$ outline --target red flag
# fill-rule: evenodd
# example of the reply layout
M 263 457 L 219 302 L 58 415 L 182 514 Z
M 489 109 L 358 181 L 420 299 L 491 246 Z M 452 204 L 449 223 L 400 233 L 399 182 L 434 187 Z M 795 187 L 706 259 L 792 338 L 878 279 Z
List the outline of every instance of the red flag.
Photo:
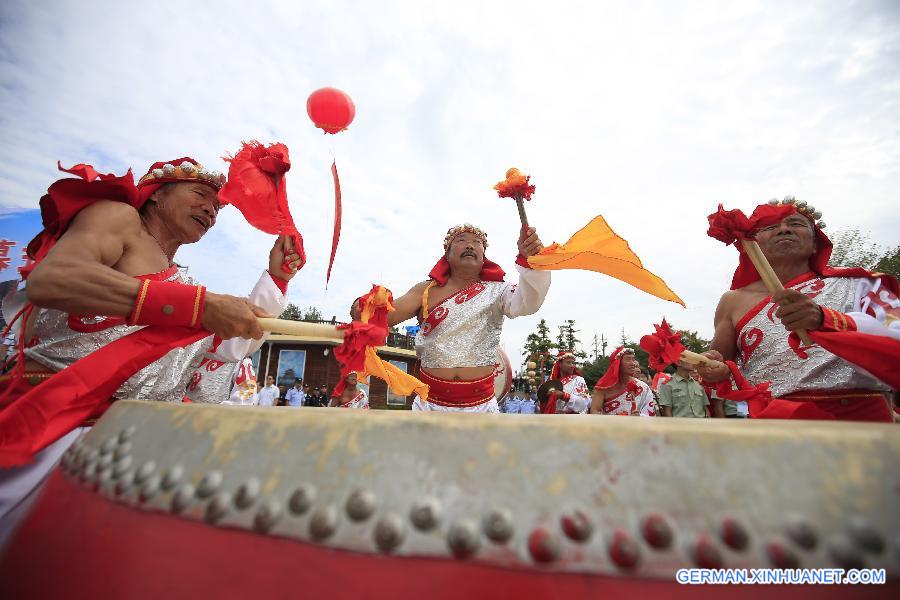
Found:
M 302 267 L 307 262 L 302 237 L 296 227 L 288 206 L 285 175 L 291 166 L 287 146 L 278 142 L 265 147 L 257 141 L 244 142 L 236 156 L 223 158 L 230 163 L 228 181 L 219 193 L 219 199 L 224 203 L 231 204 L 238 208 L 250 224 L 264 232 L 278 235 L 283 234 L 291 237 L 295 251 L 300 257 Z M 281 268 L 286 272 L 290 271 L 286 262 Z

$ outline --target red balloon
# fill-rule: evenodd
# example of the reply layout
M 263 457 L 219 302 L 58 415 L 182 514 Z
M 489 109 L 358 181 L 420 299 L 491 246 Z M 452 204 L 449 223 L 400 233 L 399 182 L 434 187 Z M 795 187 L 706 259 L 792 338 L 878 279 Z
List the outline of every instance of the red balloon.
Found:
M 309 97 L 307 103 L 307 113 L 317 128 L 321 128 L 326 133 L 334 134 L 344 130 L 351 124 L 355 115 L 355 107 L 351 98 L 344 92 L 335 88 L 327 87 L 314 91 Z

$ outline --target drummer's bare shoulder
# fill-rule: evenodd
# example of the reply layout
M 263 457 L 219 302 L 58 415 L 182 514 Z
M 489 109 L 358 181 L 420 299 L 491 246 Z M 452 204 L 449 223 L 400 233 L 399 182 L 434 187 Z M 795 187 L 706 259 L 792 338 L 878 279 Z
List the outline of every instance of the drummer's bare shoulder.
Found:
M 712 349 L 720 353 L 729 360 L 734 357 L 736 350 L 736 336 L 735 327 L 742 317 L 766 296 L 765 287 L 755 282 L 742 288 L 726 291 L 721 297 L 715 312 L 714 323 L 714 334 Z
M 81 210 L 44 260 L 35 269 L 34 275 L 40 276 L 41 270 L 49 270 L 58 262 L 82 261 L 97 262 L 107 266 L 115 266 L 126 252 L 129 245 L 141 237 L 141 221 L 138 212 L 132 207 L 122 202 L 102 200 L 90 205 Z

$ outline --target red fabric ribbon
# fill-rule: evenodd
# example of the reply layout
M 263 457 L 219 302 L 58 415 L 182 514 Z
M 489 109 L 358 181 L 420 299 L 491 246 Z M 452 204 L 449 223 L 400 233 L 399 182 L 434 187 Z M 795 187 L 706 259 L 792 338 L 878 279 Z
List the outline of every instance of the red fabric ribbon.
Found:
M 33 455 L 78 426 L 87 418 L 98 416 L 107 409 L 113 393 L 131 376 L 175 348 L 183 347 L 210 335 L 208 331 L 182 327 L 151 327 L 143 328 L 108 344 L 82 358 L 32 390 L 16 399 L 0 413 L 0 467 L 6 468 L 28 463 Z
M 672 330 L 664 318 L 661 325 L 654 324 L 655 333 L 643 336 L 639 343 L 640 347 L 649 354 L 649 365 L 656 371 L 661 371 L 670 365 L 676 363 L 680 360 L 681 354 L 685 349 L 681 341 L 679 333 Z
M 758 418 L 758 414 L 762 412 L 773 399 L 769 390 L 770 382 L 763 382 L 755 386 L 746 379 L 733 361 L 724 361 L 732 375 L 733 380 L 738 389 L 733 388 L 731 379 L 724 380 L 716 385 L 716 392 L 720 398 L 736 402 L 747 401 L 751 417 Z
M 752 240 L 759 229 L 778 223 L 786 217 L 797 212 L 795 205 L 770 205 L 766 204 L 758 206 L 749 218 L 739 209 L 725 211 L 720 203 L 717 211 L 707 217 L 709 224 L 708 235 L 728 245 L 734 244 L 739 240 Z
M 285 176 L 291 165 L 287 146 L 278 142 L 265 147 L 256 141 L 244 142 L 236 156 L 223 158 L 230 163 L 228 181 L 218 194 L 222 204 L 232 204 L 240 211 L 251 225 L 264 232 L 277 235 L 285 234 L 291 237 L 295 252 L 300 256 L 301 267 L 307 263 L 302 237 L 296 227 L 288 205 Z M 285 272 L 290 272 L 287 259 L 282 267 Z
M 341 191 L 338 173 L 336 166 L 336 162 L 333 162 L 331 169 L 333 177 L 335 198 L 334 226 L 331 253 L 326 278 L 326 289 L 329 281 L 340 237 L 342 216 Z

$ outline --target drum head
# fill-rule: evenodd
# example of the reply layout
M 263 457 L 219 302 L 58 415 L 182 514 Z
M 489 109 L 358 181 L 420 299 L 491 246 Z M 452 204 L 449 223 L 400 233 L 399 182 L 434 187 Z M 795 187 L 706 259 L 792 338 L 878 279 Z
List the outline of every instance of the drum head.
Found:
M 498 402 L 509 392 L 512 386 L 512 371 L 511 364 L 504 350 L 498 348 L 497 353 L 497 365 L 494 372 L 494 396 Z

